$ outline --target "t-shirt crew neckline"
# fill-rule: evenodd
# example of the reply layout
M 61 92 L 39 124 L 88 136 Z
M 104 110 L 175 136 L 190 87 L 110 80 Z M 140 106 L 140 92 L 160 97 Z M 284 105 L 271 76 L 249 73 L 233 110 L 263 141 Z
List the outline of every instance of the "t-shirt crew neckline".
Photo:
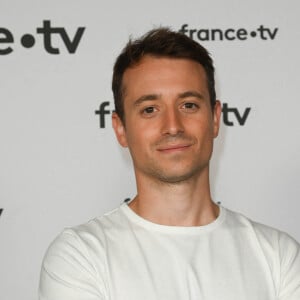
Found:
M 126 216 L 130 221 L 139 225 L 149 230 L 158 231 L 164 233 L 174 233 L 193 234 L 208 233 L 212 231 L 218 227 L 225 219 L 226 213 L 226 209 L 219 204 L 219 214 L 217 218 L 213 221 L 207 225 L 195 226 L 176 226 L 164 225 L 152 222 L 148 220 L 143 218 L 134 212 L 128 205 L 131 202 L 125 202 L 121 204 L 120 209 Z

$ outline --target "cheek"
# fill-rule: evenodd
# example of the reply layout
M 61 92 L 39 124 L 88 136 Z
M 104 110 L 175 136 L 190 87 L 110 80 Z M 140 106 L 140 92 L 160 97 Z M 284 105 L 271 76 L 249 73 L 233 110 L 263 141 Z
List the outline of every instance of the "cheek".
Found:
M 140 160 L 147 160 L 155 155 L 155 146 L 159 138 L 157 134 L 155 134 L 151 128 L 139 128 L 140 129 L 136 129 L 135 132 L 130 135 L 129 140 L 128 146 L 132 157 L 136 162 Z
M 129 148 L 130 147 L 135 152 L 137 152 L 143 148 L 145 148 L 149 143 L 151 139 L 149 133 L 149 129 L 145 128 L 139 124 L 131 124 L 127 129 L 126 136 Z
M 214 128 L 213 123 L 211 118 L 207 117 L 200 116 L 200 117 L 193 119 L 188 119 L 188 117 L 185 121 L 185 131 L 195 135 L 196 136 L 200 137 L 207 136 L 212 136 L 213 134 Z
M 213 142 L 214 136 L 214 132 L 213 127 L 211 124 L 206 122 L 200 121 L 199 123 L 193 126 L 192 130 L 188 130 L 186 133 L 196 140 L 200 151 L 204 150 L 205 152 L 206 150 L 204 149 L 210 149 Z
M 158 135 L 160 131 L 158 125 L 159 125 L 157 121 L 151 120 L 146 119 L 146 120 L 135 118 L 134 121 L 133 121 L 128 124 L 128 128 L 127 133 L 128 131 L 128 136 L 133 143 L 135 142 L 139 142 L 139 140 L 144 140 L 145 143 L 148 140 L 152 140 L 154 137 Z

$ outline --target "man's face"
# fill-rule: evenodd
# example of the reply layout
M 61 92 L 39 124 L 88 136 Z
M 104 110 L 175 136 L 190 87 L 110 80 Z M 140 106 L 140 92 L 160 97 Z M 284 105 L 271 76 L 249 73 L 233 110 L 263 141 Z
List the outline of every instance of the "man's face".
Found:
M 125 123 L 124 125 L 115 113 L 113 117 L 113 124 L 119 143 L 124 147 L 128 147 L 132 157 L 137 178 L 146 177 L 170 183 L 180 182 L 201 174 L 204 170 L 208 171 L 208 166 L 212 151 L 214 137 L 218 135 L 219 121 L 221 108 L 218 100 L 213 112 L 211 108 L 205 71 L 201 65 L 191 60 L 184 59 L 158 58 L 150 56 L 145 56 L 138 65 L 126 70 L 123 77 Z

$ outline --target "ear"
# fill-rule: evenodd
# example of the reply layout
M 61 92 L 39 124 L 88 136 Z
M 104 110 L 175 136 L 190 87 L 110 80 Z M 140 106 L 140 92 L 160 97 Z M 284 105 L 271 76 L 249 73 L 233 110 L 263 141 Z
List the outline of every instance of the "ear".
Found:
M 217 99 L 214 107 L 213 118 L 213 126 L 214 138 L 216 138 L 218 136 L 220 125 L 221 112 L 222 112 L 221 102 L 218 100 Z
M 126 133 L 125 127 L 122 121 L 118 115 L 114 112 L 112 114 L 112 122 L 113 128 L 115 132 L 117 139 L 119 143 L 122 147 L 126 147 L 128 146 L 127 142 Z

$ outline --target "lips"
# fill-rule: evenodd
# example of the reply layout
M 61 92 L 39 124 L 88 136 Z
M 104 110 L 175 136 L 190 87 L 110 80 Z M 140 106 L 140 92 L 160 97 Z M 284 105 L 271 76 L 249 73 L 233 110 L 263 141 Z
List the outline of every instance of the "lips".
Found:
M 190 144 L 177 144 L 173 145 L 167 145 L 159 147 L 157 150 L 161 152 L 170 152 L 183 151 L 187 149 L 192 145 Z

